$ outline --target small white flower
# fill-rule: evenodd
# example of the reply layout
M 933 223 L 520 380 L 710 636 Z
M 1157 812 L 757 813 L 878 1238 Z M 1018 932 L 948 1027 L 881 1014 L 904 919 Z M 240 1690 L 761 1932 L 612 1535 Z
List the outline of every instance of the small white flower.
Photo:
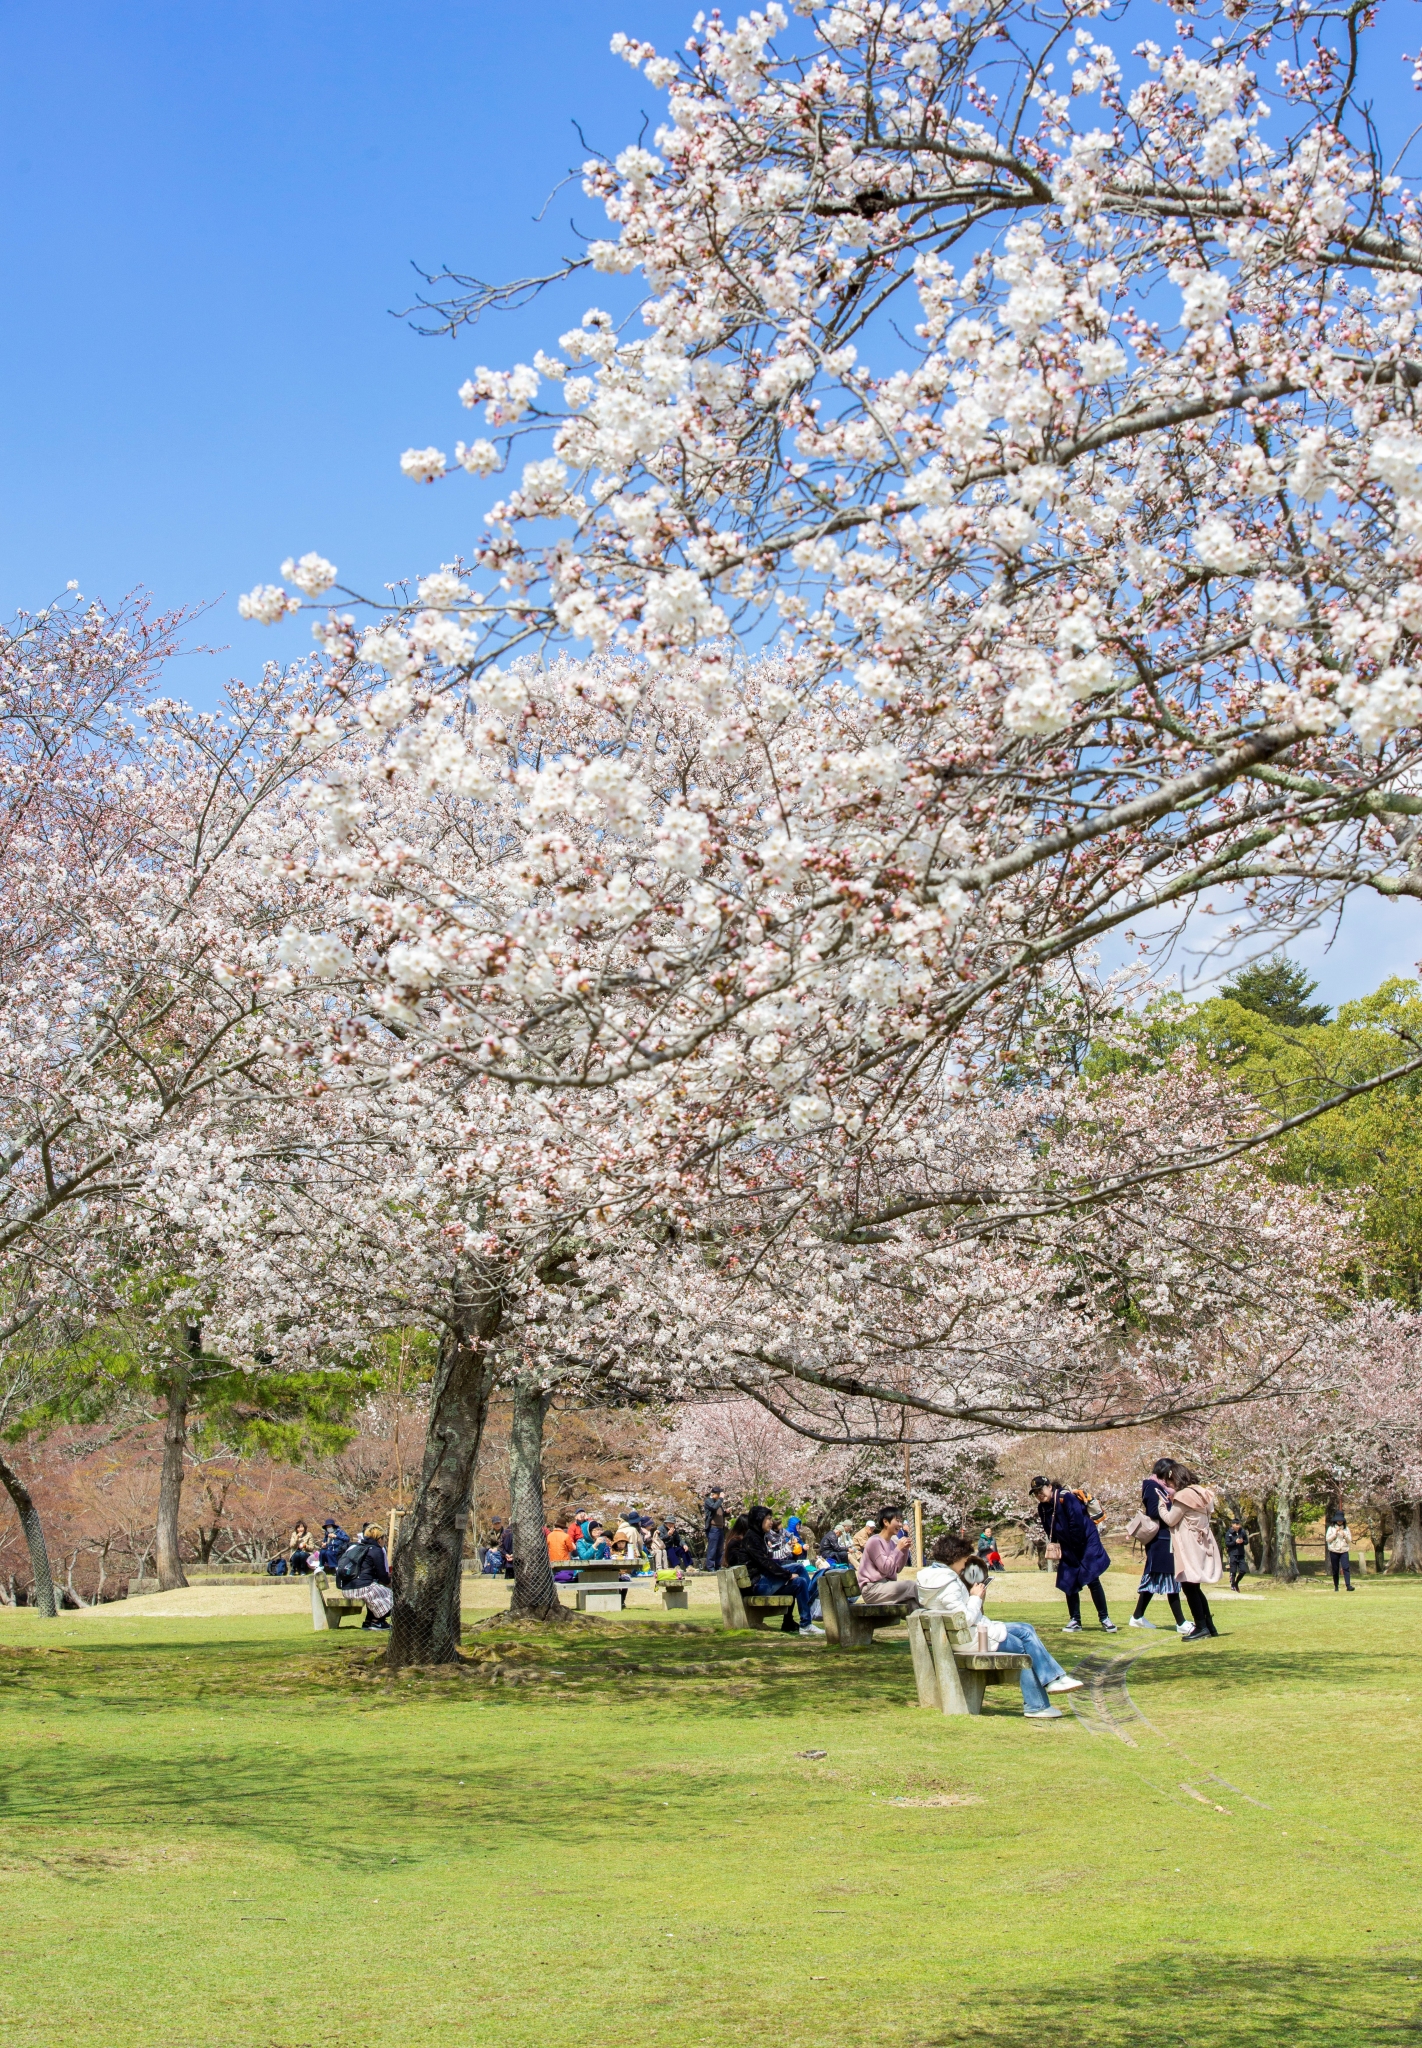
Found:
M 498 470 L 500 461 L 498 450 L 494 444 L 486 439 L 478 439 L 471 443 L 457 442 L 455 448 L 455 459 L 469 474 L 488 475 Z
M 1179 274 L 1174 279 L 1182 288 L 1182 318 L 1187 328 L 1196 329 L 1212 325 L 1228 310 L 1230 287 L 1228 278 L 1206 271 L 1193 271 Z
M 422 483 L 431 482 L 443 475 L 446 469 L 447 459 L 443 452 L 433 447 L 422 449 L 408 448 L 399 459 L 402 472 L 413 480 Z
M 1077 351 L 1078 369 L 1084 383 L 1089 386 L 1097 386 L 1123 373 L 1127 365 L 1125 353 L 1117 341 L 1109 337 L 1102 340 L 1082 342 Z
M 989 514 L 988 526 L 993 540 L 1005 554 L 1016 554 L 1021 552 L 1037 537 L 1038 527 L 1030 513 L 1018 506 L 998 506 Z
M 1251 616 L 1255 626 L 1286 629 L 1295 626 L 1306 611 L 1306 601 L 1302 592 L 1293 585 L 1264 577 L 1256 583 L 1251 594 Z
M 300 610 L 300 601 L 288 593 L 281 585 L 261 585 L 238 599 L 238 611 L 242 618 L 270 625 L 276 623 L 289 612 Z
M 296 560 L 288 558 L 282 563 L 282 575 L 312 599 L 317 599 L 337 581 L 337 572 L 335 565 L 314 552 L 309 552 Z
M 1200 560 L 1207 568 L 1226 574 L 1238 573 L 1247 566 L 1251 558 L 1250 549 L 1234 532 L 1228 521 L 1220 516 L 1203 520 L 1194 535 L 1195 550 Z

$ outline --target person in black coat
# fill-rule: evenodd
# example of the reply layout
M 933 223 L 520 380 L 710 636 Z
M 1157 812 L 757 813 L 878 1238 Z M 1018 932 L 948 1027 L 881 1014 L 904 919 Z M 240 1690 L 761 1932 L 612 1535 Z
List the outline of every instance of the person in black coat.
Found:
M 1077 1495 L 1058 1482 L 1039 1475 L 1031 1481 L 1031 1490 L 1048 1543 L 1060 1546 L 1055 1584 L 1066 1596 L 1069 1618 L 1064 1626 L 1067 1633 L 1081 1631 L 1080 1591 L 1088 1590 L 1103 1630 L 1111 1634 L 1119 1631 L 1109 1616 L 1106 1597 L 1099 1580 L 1111 1564 L 1094 1521 Z
M 1241 1579 L 1246 1575 L 1249 1569 L 1248 1536 L 1244 1526 L 1236 1520 L 1229 1527 L 1225 1546 L 1232 1591 L 1238 1591 Z
M 370 1522 L 357 1537 L 343 1557 L 337 1583 L 339 1587 L 364 1603 L 367 1610 L 362 1629 L 389 1629 L 393 1601 L 391 1577 L 381 1526 Z
M 814 1588 L 804 1566 L 792 1566 L 775 1557 L 770 1551 L 775 1517 L 765 1506 L 755 1505 L 749 1511 L 742 1549 L 742 1559 L 751 1576 L 753 1592 L 769 1595 L 791 1592 L 795 1598 L 801 1633 L 806 1635 L 823 1633 L 813 1622 Z
M 1168 1475 L 1171 1463 L 1161 1459 L 1142 1483 L 1142 1505 L 1144 1514 L 1159 1525 L 1156 1535 L 1146 1547 L 1143 1571 L 1139 1584 L 1137 1603 L 1130 1620 L 1131 1627 L 1152 1628 L 1156 1625 L 1145 1618 L 1151 1597 L 1158 1595 L 1166 1598 L 1178 1631 L 1182 1634 L 1187 1626 L 1184 1619 L 1179 1582 L 1175 1574 L 1171 1532 L 1160 1516 L 1160 1501 L 1169 1498 Z

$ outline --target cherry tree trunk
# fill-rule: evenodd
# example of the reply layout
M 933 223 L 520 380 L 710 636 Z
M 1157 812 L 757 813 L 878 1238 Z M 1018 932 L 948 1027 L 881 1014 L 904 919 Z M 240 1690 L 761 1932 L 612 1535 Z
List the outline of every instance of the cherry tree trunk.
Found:
M 414 1501 L 401 1523 L 392 1565 L 394 1602 L 388 1660 L 389 1668 L 457 1661 L 460 1631 L 460 1584 L 464 1541 L 476 1464 L 487 1415 L 492 1382 L 491 1344 L 499 1328 L 504 1304 L 498 1292 L 467 1281 L 459 1287 L 441 1344 L 440 1357 L 431 1396 L 424 1457 Z
M 155 1540 L 157 1576 L 160 1590 L 180 1589 L 188 1585 L 181 1563 L 179 1543 L 179 1519 L 187 1442 L 187 1421 L 191 1382 L 188 1374 L 180 1371 L 168 1383 L 164 1425 L 163 1450 Z
M 42 1618 L 56 1618 L 58 1610 L 48 1554 L 40 1518 L 28 1489 L 17 1473 L 4 1459 L 0 1457 L 0 1478 L 15 1507 L 27 1544 L 34 1581 L 35 1607 Z
M 1397 1501 L 1392 1508 L 1393 1535 L 1392 1555 L 1387 1566 L 1388 1573 L 1422 1572 L 1422 1501 Z
M 1270 1495 L 1261 1500 L 1258 1509 L 1258 1559 L 1256 1569 L 1261 1576 L 1272 1575 L 1275 1561 L 1274 1544 L 1274 1520 L 1275 1506 L 1274 1497 Z
M 1296 1582 L 1300 1575 L 1293 1529 L 1293 1499 L 1289 1492 L 1281 1487 L 1274 1497 L 1272 1575 L 1286 1583 Z
M 510 1440 L 510 1472 L 515 1576 L 510 1612 L 549 1619 L 561 1618 L 564 1612 L 553 1577 L 546 1539 L 542 1461 L 544 1426 L 552 1395 L 530 1375 L 521 1373 L 514 1383 Z

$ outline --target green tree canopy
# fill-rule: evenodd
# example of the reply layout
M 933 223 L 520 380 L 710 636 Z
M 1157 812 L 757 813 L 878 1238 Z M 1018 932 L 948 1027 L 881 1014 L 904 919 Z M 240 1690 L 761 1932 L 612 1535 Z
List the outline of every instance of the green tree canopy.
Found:
M 1393 977 L 1368 996 L 1342 1006 L 1330 1021 L 1325 1006 L 1306 1003 L 1315 985 L 1287 961 L 1277 961 L 1237 977 L 1251 1001 L 1229 992 L 1194 1005 L 1173 994 L 1154 1003 L 1141 1018 L 1141 1034 L 1133 1051 L 1094 1051 L 1089 1064 L 1099 1070 L 1162 1063 L 1181 1042 L 1194 1041 L 1201 1053 L 1254 1099 L 1271 1122 L 1291 1117 L 1422 1052 L 1422 982 Z M 1361 1290 L 1385 1293 L 1413 1307 L 1422 1306 L 1422 1075 L 1414 1074 L 1345 1103 L 1274 1143 L 1270 1170 L 1281 1180 L 1352 1199 L 1374 1264 L 1350 1277 Z M 1280 1011 L 1310 1020 L 1290 1023 Z

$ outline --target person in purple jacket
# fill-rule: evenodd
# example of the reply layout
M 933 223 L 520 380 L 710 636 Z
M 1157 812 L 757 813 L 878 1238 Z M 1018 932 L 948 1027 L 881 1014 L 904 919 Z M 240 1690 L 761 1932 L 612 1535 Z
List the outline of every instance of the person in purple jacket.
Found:
M 1079 1497 L 1060 1483 L 1039 1475 L 1032 1480 L 1030 1490 L 1036 1501 L 1039 1518 L 1049 1544 L 1060 1545 L 1055 1584 L 1066 1595 L 1069 1617 L 1064 1626 L 1065 1632 L 1081 1632 L 1080 1594 L 1084 1587 L 1089 1593 L 1104 1632 L 1117 1633 L 1116 1624 L 1110 1619 L 1101 1577 L 1111 1564 L 1095 1523 Z

